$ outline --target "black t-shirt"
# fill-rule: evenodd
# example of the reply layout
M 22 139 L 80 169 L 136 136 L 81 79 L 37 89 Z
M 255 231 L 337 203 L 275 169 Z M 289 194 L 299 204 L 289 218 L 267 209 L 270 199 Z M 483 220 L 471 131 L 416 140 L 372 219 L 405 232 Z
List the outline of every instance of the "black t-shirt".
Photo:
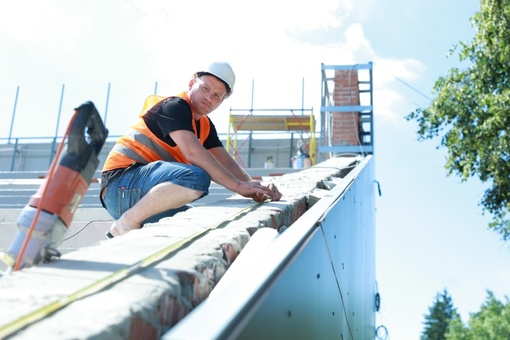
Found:
M 179 130 L 187 130 L 194 133 L 192 122 L 192 113 L 189 104 L 183 99 L 179 97 L 171 97 L 161 101 L 152 107 L 143 117 L 146 124 L 150 131 L 154 133 L 161 140 L 173 147 L 177 145 L 169 135 L 171 132 Z M 210 119 L 206 117 L 209 121 L 210 125 L 210 133 L 203 145 L 205 149 L 211 149 L 217 147 L 224 146 L 219 138 L 214 125 Z M 126 169 L 115 169 L 102 173 L 101 184 L 101 192 L 111 179 L 122 173 Z M 197 130 L 197 139 L 200 135 L 200 126 L 199 121 L 195 121 Z M 140 166 L 135 163 L 130 166 Z M 101 202 L 104 207 L 104 203 L 101 197 Z
M 189 104 L 183 99 L 179 97 L 171 97 L 161 101 L 152 107 L 143 117 L 146 124 L 150 131 L 154 133 L 161 140 L 173 147 L 177 145 L 169 135 L 171 132 L 179 130 L 186 130 L 194 133 L 192 122 L 192 113 Z M 219 138 L 214 125 L 210 119 L 206 117 L 209 121 L 210 125 L 210 133 L 202 146 L 207 149 L 223 146 Z M 195 121 L 197 130 L 197 139 L 200 135 L 200 126 L 199 121 Z

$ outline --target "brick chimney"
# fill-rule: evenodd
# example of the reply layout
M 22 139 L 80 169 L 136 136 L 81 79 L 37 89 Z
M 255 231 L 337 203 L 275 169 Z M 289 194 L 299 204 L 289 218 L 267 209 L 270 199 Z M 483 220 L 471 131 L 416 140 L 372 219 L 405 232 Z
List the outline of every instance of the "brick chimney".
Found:
M 354 69 L 349 70 L 336 70 L 334 80 L 335 85 L 333 98 L 335 106 L 356 106 L 360 105 L 360 100 L 358 78 L 358 71 Z M 332 127 L 333 135 L 333 145 L 360 145 L 359 138 L 360 131 L 359 116 L 359 112 L 333 112 L 333 119 Z

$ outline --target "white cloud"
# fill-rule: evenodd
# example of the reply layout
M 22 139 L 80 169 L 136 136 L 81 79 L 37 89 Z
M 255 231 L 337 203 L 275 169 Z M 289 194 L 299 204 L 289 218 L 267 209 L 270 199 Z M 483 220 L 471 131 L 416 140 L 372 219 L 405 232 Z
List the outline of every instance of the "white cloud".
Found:
M 18 1 L 6 1 L 0 3 L 0 33 L 6 37 L 20 43 L 25 44 L 28 51 L 32 47 L 48 49 L 56 48 L 70 51 L 77 36 L 80 36 L 89 26 L 89 20 L 80 14 L 81 13 L 76 6 L 72 6 L 70 3 L 53 0 L 41 1 L 22 0 Z
M 402 118 L 413 110 L 419 102 L 423 103 L 424 98 L 420 96 L 409 87 L 405 85 L 420 80 L 424 73 L 425 67 L 419 60 L 413 59 L 393 59 L 375 58 L 374 65 L 374 106 L 376 106 L 378 115 L 385 120 L 395 123 L 399 122 L 404 123 Z
M 10 103 L 16 85 L 21 85 L 19 116 L 24 112 L 35 112 L 26 98 L 41 98 L 38 105 L 56 107 L 61 84 L 66 83 L 65 113 L 84 98 L 97 101 L 100 109 L 104 104 L 108 82 L 112 83 L 109 119 L 119 119 L 119 123 L 112 126 L 113 133 L 123 133 L 126 123 L 125 114 L 136 114 L 144 97 L 152 92 L 158 81 L 158 94 L 171 94 L 185 87 L 196 66 L 207 60 L 220 59 L 229 61 L 234 68 L 238 79 L 234 95 L 214 114 L 224 120 L 230 107 L 249 108 L 253 99 L 254 107 L 267 108 L 312 107 L 319 114 L 321 90 L 321 63 L 335 65 L 376 62 L 374 70 L 375 110 L 384 117 L 396 117 L 404 96 L 393 87 L 396 81 L 380 70 L 392 69 L 391 73 L 408 80 L 415 80 L 420 71 L 419 62 L 411 60 L 388 60 L 377 56 L 363 30 L 363 23 L 356 23 L 357 5 L 350 1 L 320 0 L 309 3 L 264 0 L 248 3 L 231 0 L 181 2 L 178 6 L 166 0 L 99 1 L 93 0 L 86 2 L 50 0 L 46 1 L 22 0 L 0 4 L 0 37 L 12 54 L 0 56 L 0 70 L 12 83 L 2 83 L 10 97 L 2 102 Z M 323 33 L 333 35 L 327 44 L 320 43 Z M 306 39 L 296 39 L 296 33 L 307 34 Z M 347 18 L 352 24 L 346 26 Z
M 193 1 L 182 3 L 177 10 L 174 4 L 164 1 L 136 1 L 136 5 L 143 10 L 144 16 L 137 24 L 137 39 L 141 41 L 149 51 L 148 55 L 157 69 L 174 73 L 171 64 L 179 64 L 181 71 L 186 64 L 193 65 L 201 60 L 214 58 L 227 59 L 238 65 L 251 62 L 253 73 L 259 75 L 273 65 L 285 65 L 290 61 L 306 58 L 308 53 L 303 53 L 303 48 L 297 50 L 287 32 L 298 28 L 302 31 L 308 31 L 320 28 L 335 27 L 339 25 L 339 18 L 335 13 L 341 4 L 343 9 L 349 2 L 333 0 L 321 0 L 310 3 L 297 3 L 293 1 L 273 1 L 265 0 L 249 3 L 225 0 L 212 2 L 208 1 Z M 265 66 L 257 67 L 252 61 Z M 339 12 L 346 13 L 345 9 Z

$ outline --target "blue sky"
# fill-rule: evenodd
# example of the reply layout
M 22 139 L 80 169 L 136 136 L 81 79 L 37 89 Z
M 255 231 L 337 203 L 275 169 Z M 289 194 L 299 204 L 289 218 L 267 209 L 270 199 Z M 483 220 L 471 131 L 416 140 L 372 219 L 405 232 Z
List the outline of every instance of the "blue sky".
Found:
M 10 130 L 16 87 L 21 86 L 13 132 L 14 137 L 51 136 L 55 135 L 62 84 L 66 84 L 58 133 L 62 135 L 75 107 L 87 100 L 92 100 L 101 112 L 105 111 L 107 86 L 111 84 L 107 124 L 111 135 L 121 135 L 141 108 L 144 98 L 153 92 L 157 81 L 159 94 L 173 94 L 186 85 L 196 65 L 211 59 L 225 59 L 231 63 L 237 74 L 235 93 L 211 117 L 218 128 L 226 133 L 229 108 L 249 108 L 253 99 L 254 106 L 260 108 L 283 108 L 304 106 L 313 107 L 317 115 L 320 104 L 320 64 L 344 65 L 373 62 L 376 178 L 381 184 L 382 196 L 377 198 L 377 279 L 383 303 L 377 321 L 388 328 L 390 339 L 419 339 L 424 317 L 436 294 L 446 288 L 452 296 L 455 305 L 465 320 L 470 312 L 478 311 L 490 288 L 500 300 L 510 293 L 509 247 L 495 233 L 485 229 L 490 216 L 483 216 L 479 203 L 485 187 L 474 179 L 462 184 L 457 177 L 447 177 L 443 167 L 445 151 L 437 148 L 438 141 L 417 142 L 416 123 L 406 121 L 404 117 L 418 106 L 426 106 L 435 80 L 453 66 L 458 65 L 458 58 L 446 58 L 450 48 L 460 41 L 469 41 L 475 35 L 469 19 L 479 8 L 479 3 L 471 0 L 432 1 L 376 0 L 317 0 L 310 2 L 263 0 L 249 3 L 232 0 L 178 2 L 146 0 L 79 1 L 75 0 L 26 0 L 12 1 L 0 0 L 0 120 L 0 138 L 6 138 Z

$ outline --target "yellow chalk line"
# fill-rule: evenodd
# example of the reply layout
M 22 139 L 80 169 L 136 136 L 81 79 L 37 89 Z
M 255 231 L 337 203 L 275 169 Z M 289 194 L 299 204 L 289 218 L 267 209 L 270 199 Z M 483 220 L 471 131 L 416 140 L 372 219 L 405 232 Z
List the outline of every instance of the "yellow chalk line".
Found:
M 138 271 L 139 269 L 144 268 L 158 261 L 163 259 L 171 253 L 208 232 L 219 227 L 225 222 L 234 218 L 263 203 L 255 203 L 239 210 L 221 221 L 214 223 L 202 230 L 192 234 L 181 240 L 159 251 L 152 254 L 128 267 L 119 270 L 100 280 L 96 281 L 89 285 L 56 301 L 31 312 L 11 322 L 0 327 L 0 339 L 7 337 L 31 324 L 40 320 L 52 313 L 78 300 L 99 292 L 105 288 L 124 279 Z

